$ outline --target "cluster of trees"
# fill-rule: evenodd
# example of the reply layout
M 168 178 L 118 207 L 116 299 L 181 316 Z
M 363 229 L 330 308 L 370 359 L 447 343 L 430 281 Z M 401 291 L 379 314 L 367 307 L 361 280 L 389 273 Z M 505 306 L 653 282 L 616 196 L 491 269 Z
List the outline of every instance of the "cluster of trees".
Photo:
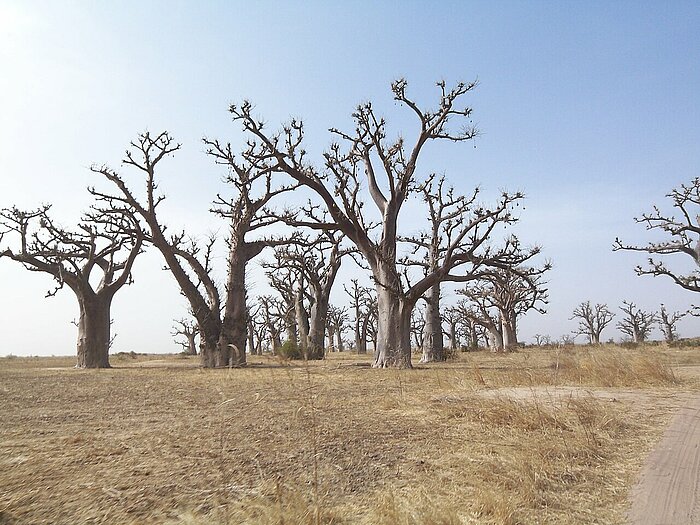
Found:
M 691 312 L 668 312 L 662 303 L 658 312 L 650 312 L 643 310 L 632 302 L 624 301 L 619 308 L 622 313 L 621 319 L 615 325 L 631 342 L 639 343 L 646 341 L 654 328 L 658 327 L 661 331 L 666 342 L 673 342 L 678 338 L 677 323 Z M 578 327 L 571 333 L 585 336 L 590 344 L 600 344 L 602 331 L 613 321 L 615 315 L 606 304 L 598 304 L 592 305 L 589 300 L 580 304 L 574 309 L 571 320 L 578 320 Z
M 99 187 L 88 188 L 95 202 L 74 231 L 57 226 L 49 216 L 49 205 L 29 212 L 10 207 L 0 211 L 0 241 L 9 241 L 0 256 L 22 263 L 28 270 L 50 273 L 59 285 L 50 295 L 67 284 L 80 304 L 78 367 L 107 367 L 110 342 L 110 306 L 116 291 L 129 282 L 135 258 L 146 248 L 158 249 L 188 304 L 194 323 L 183 319 L 174 330 L 189 353 L 194 351 L 197 336 L 204 367 L 245 365 L 246 351 L 259 353 L 268 341 L 274 349 L 285 339 L 298 345 L 307 359 L 323 358 L 327 336 L 335 336 L 335 346 L 340 349 L 349 312 L 330 305 L 330 293 L 343 258 L 351 257 L 372 275 L 372 291 L 355 282 L 347 289 L 354 321 L 354 343 L 358 351 L 366 351 L 368 338 L 374 343 L 374 367 L 411 367 L 412 328 L 416 327 L 416 304 L 424 302 L 420 337 L 424 361 L 444 359 L 440 290 L 443 282 L 464 283 L 465 305 L 458 306 L 466 317 L 452 325 L 451 342 L 458 342 L 460 322 L 470 327 L 463 334 L 475 344 L 480 326 L 496 349 L 516 344 L 516 318 L 530 308 L 541 309 L 547 298 L 539 278 L 551 265 L 535 266 L 532 261 L 540 252 L 539 247 L 524 247 L 513 234 L 500 241 L 495 237 L 518 220 L 513 211 L 523 198 L 523 194 L 503 192 L 491 207 L 481 202 L 478 189 L 462 195 L 437 176 L 419 177 L 418 162 L 424 149 L 436 141 L 463 143 L 478 135 L 470 120 L 472 110 L 461 102 L 477 83 L 459 83 L 452 88 L 439 81 L 437 105 L 424 109 L 408 96 L 406 80 L 397 80 L 391 87 L 394 99 L 411 113 L 419 129 L 410 143 L 403 135 L 389 140 L 386 123 L 369 103 L 360 104 L 353 114 L 354 130 L 329 129 L 334 139 L 317 166 L 308 160 L 303 123 L 295 119 L 273 132 L 254 115 L 251 103 L 230 106 L 230 113 L 245 135 L 245 147 L 235 153 L 230 143 L 204 138 L 208 156 L 225 168 L 233 197 L 216 196 L 211 211 L 228 222 L 226 280 L 220 287 L 212 275 L 216 237 L 195 241 L 186 231 L 170 232 L 158 213 L 165 196 L 157 190 L 163 160 L 176 154 L 180 147 L 167 132 L 141 134 L 128 148 L 121 165 L 145 180 L 145 193 L 135 191 L 123 173 L 108 166 L 92 166 L 92 171 L 102 179 Z M 245 272 L 249 262 L 267 248 L 275 249 L 273 259 L 266 264 L 269 282 L 279 295 L 248 298 Z M 426 208 L 426 230 L 410 236 L 401 235 L 401 212 L 410 197 L 419 196 Z M 273 206 L 283 194 L 303 189 L 312 196 L 304 207 L 279 210 Z M 374 208 L 365 205 L 365 191 Z
M 390 140 L 386 123 L 369 102 L 355 108 L 352 130 L 329 129 L 334 139 L 317 165 L 308 160 L 303 123 L 295 119 L 273 132 L 254 114 L 251 102 L 230 106 L 233 121 L 242 127 L 246 145 L 238 152 L 229 143 L 205 137 L 206 154 L 225 169 L 230 196 L 217 195 L 210 210 L 229 225 L 225 240 L 226 278 L 221 285 L 214 277 L 215 237 L 195 241 L 186 231 L 170 232 L 158 213 L 165 196 L 158 190 L 162 162 L 181 148 L 168 133 L 142 133 L 126 151 L 121 167 L 140 176 L 146 191 L 135 191 L 124 174 L 108 166 L 92 166 L 101 186 L 87 188 L 95 202 L 74 230 L 55 224 L 48 205 L 27 211 L 13 207 L 0 210 L 0 256 L 22 263 L 28 270 L 49 273 L 58 284 L 48 296 L 67 285 L 76 295 L 80 309 L 77 346 L 79 367 L 109 367 L 110 307 L 117 290 L 130 283 L 134 261 L 146 248 L 158 250 L 189 306 L 191 319 L 180 319 L 173 333 L 189 354 L 197 352 L 197 336 L 203 367 L 243 366 L 247 355 L 280 348 L 285 340 L 309 360 L 322 358 L 327 348 L 344 349 L 343 333 L 352 328 L 352 347 L 365 353 L 371 340 L 375 367 L 411 367 L 411 346 L 422 347 L 422 362 L 445 359 L 444 334 L 451 349 L 483 343 L 498 351 L 517 345 L 517 320 L 529 310 L 544 312 L 548 296 L 542 276 L 552 265 L 535 263 L 540 247 L 525 247 L 509 230 L 524 194 L 503 192 L 491 206 L 481 202 L 479 189 L 461 194 L 435 174 L 419 175 L 419 162 L 426 147 L 439 141 L 457 144 L 473 140 L 478 135 L 470 120 L 472 109 L 462 103 L 477 83 L 459 83 L 451 88 L 438 81 L 438 102 L 426 109 L 409 97 L 405 79 L 391 83 L 392 96 L 414 119 L 417 131 L 411 140 L 402 135 Z M 671 240 L 640 247 L 626 245 L 616 239 L 615 249 L 643 251 L 653 254 L 686 253 L 700 264 L 700 243 L 692 242 L 700 229 L 691 206 L 700 204 L 700 181 L 669 193 L 681 218 L 663 215 L 658 208 L 636 220 L 650 229 L 661 229 Z M 668 340 L 673 338 L 680 313 L 646 313 L 625 302 L 618 328 L 638 342 L 645 339 L 654 323 L 660 322 Z M 371 276 L 372 287 L 363 287 L 357 279 L 345 286 L 349 308 L 331 305 L 330 298 L 343 259 L 350 258 Z M 596 342 L 613 317 L 606 307 L 585 302 L 572 315 L 581 322 L 577 332 Z M 268 248 L 273 256 L 263 264 L 275 294 L 249 297 L 245 279 L 248 264 Z M 684 288 L 700 292 L 700 274 L 678 275 L 652 256 L 647 267 L 636 267 L 639 275 L 667 275 Z M 412 235 L 402 235 L 404 205 L 413 197 L 423 202 L 426 229 Z M 462 284 L 457 304 L 445 308 L 441 300 L 441 286 L 448 282 Z M 301 191 L 311 196 L 306 204 L 295 208 L 275 208 L 285 194 Z

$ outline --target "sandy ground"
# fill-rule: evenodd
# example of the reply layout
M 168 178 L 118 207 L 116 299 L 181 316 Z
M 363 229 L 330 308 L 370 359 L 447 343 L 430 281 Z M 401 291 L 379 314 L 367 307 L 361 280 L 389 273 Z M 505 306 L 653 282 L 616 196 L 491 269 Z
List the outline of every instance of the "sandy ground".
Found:
M 659 444 L 650 455 L 637 484 L 632 491 L 632 504 L 629 515 L 629 522 L 633 525 L 681 525 L 700 524 L 700 396 L 696 395 L 688 400 L 686 405 L 682 407 L 672 421 Z

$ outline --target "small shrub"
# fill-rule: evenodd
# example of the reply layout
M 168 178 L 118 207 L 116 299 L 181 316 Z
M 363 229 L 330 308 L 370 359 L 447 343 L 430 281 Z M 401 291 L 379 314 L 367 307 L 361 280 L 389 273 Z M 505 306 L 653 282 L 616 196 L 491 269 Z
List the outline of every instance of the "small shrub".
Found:
M 295 360 L 300 360 L 304 358 L 302 350 L 296 342 L 291 340 L 286 340 L 277 350 L 275 354 L 284 359 Z

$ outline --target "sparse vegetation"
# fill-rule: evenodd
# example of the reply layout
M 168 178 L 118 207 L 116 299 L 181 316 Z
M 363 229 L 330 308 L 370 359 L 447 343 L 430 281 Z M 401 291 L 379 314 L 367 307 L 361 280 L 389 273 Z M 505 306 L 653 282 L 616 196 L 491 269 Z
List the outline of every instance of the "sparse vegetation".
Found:
M 414 370 L 370 371 L 371 356 L 333 352 L 323 361 L 297 363 L 250 355 L 247 369 L 206 370 L 197 367 L 198 357 L 127 356 L 113 369 L 88 374 L 72 371 L 73 358 L 14 359 L 1 361 L 0 380 L 4 390 L 4 408 L 0 418 L 0 487 L 0 510 L 13 522 L 85 523 L 96 520 L 118 523 L 219 524 L 375 524 L 422 525 L 472 523 L 621 523 L 627 492 L 643 459 L 665 425 L 676 393 L 700 389 L 691 365 L 700 365 L 699 347 L 676 349 L 661 345 L 630 350 L 607 346 L 527 349 L 515 353 L 461 352 L 450 362 Z M 86 489 L 80 498 L 75 498 L 75 486 Z M 684 364 L 681 375 L 670 367 Z

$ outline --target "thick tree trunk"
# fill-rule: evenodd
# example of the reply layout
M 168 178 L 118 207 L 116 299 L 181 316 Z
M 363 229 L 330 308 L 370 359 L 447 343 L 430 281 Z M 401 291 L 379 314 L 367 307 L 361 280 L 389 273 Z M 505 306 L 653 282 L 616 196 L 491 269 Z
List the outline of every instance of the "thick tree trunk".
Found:
M 490 327 L 487 327 L 488 332 L 489 344 L 491 351 L 496 352 L 500 352 L 504 351 L 504 345 L 503 334 L 494 326 Z
M 195 355 L 197 354 L 196 345 L 196 338 L 197 334 L 196 333 L 192 333 L 192 334 L 187 335 L 187 355 Z
M 518 344 L 517 335 L 517 330 L 515 316 L 508 314 L 503 314 L 501 318 L 502 320 L 502 327 L 503 345 L 506 350 L 511 350 L 517 348 Z
M 600 344 L 600 334 L 592 331 L 589 335 L 589 339 L 590 343 L 596 345 Z
M 306 350 L 306 359 L 323 359 L 325 352 L 325 334 L 328 304 L 326 300 L 321 295 L 323 294 L 317 294 L 316 299 L 311 308 L 311 312 L 309 324 L 308 346 Z
M 339 353 L 344 351 L 344 346 L 342 337 L 342 333 L 340 330 L 336 330 L 336 341 L 337 341 L 336 345 L 336 349 Z
M 442 322 L 440 314 L 440 284 L 438 283 L 431 288 L 426 294 L 426 299 L 425 324 L 422 346 L 423 354 L 420 363 L 425 363 L 437 361 L 445 361 L 446 357 L 444 350 L 444 344 L 442 330 Z
M 405 301 L 397 296 L 393 291 L 382 285 L 377 284 L 378 309 L 378 329 L 375 353 L 375 360 L 373 366 L 377 368 L 393 367 L 402 368 L 412 368 L 411 359 L 411 346 L 410 342 L 411 330 L 410 318 L 413 305 L 407 305 Z
M 476 323 L 472 321 L 469 326 L 470 334 L 470 348 L 473 350 L 478 350 L 479 346 L 479 340 L 476 327 Z
M 288 305 L 288 309 L 285 316 L 286 328 L 287 335 L 286 336 L 288 341 L 290 341 L 296 344 L 298 340 L 298 334 L 297 325 L 294 308 L 289 308 L 290 305 Z
M 215 366 L 246 366 L 246 355 L 245 351 L 247 339 L 248 309 L 246 303 L 245 272 L 248 259 L 246 247 L 242 241 L 236 242 L 231 239 L 229 248 L 228 265 L 228 278 L 224 313 L 220 335 L 214 358 Z
M 91 297 L 78 296 L 80 315 L 78 323 L 77 358 L 76 368 L 110 368 L 109 359 L 110 333 L 110 312 L 112 296 L 104 294 L 92 294 Z

